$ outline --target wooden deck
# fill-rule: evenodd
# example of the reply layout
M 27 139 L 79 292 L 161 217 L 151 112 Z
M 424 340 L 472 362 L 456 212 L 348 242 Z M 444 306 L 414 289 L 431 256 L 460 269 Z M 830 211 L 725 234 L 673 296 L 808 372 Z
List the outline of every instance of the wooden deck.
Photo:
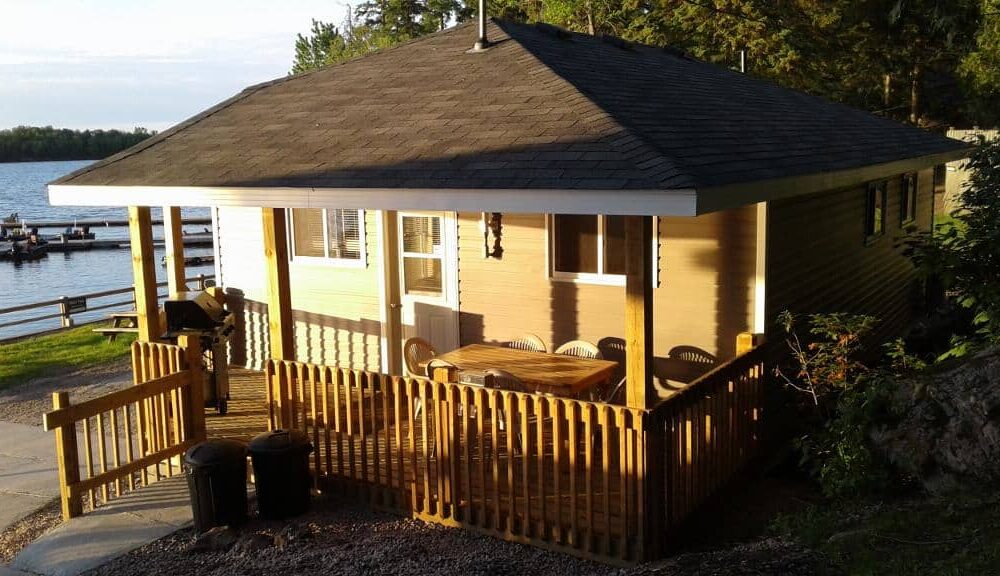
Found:
M 230 368 L 230 399 L 228 405 L 228 413 L 222 417 L 213 409 L 206 410 L 206 423 L 208 438 L 228 438 L 247 442 L 256 435 L 266 431 L 268 427 L 267 393 L 263 373 L 234 366 Z

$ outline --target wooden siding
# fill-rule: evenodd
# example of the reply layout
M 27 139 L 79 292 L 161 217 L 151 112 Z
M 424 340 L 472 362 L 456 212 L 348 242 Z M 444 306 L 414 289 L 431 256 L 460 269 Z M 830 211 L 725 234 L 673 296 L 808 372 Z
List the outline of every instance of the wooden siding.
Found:
M 770 203 L 768 218 L 767 314 L 772 333 L 777 314 L 786 309 L 801 314 L 827 312 L 848 312 L 874 315 L 882 320 L 877 336 L 884 337 L 898 333 L 906 324 L 919 300 L 913 266 L 903 254 L 897 240 L 903 231 L 900 225 L 900 198 L 902 178 L 898 176 L 889 180 L 885 234 L 875 241 L 865 243 L 866 187 L 858 187 Z M 933 169 L 919 172 L 916 226 L 927 231 L 931 226 L 933 199 Z
M 507 341 L 527 332 L 538 334 L 550 349 L 566 341 L 580 338 L 596 342 L 605 337 L 624 337 L 625 287 L 568 282 L 550 278 L 546 255 L 548 236 L 544 214 L 503 214 L 502 245 L 504 249 L 502 260 L 484 258 L 483 237 L 478 213 L 459 214 L 459 289 L 462 344 Z M 756 208 L 749 207 L 696 217 L 660 217 L 659 222 L 659 286 L 654 291 L 654 353 L 661 358 L 675 345 L 697 346 L 723 359 L 734 356 L 736 336 L 750 327 L 753 307 Z
M 346 267 L 320 263 L 291 262 L 289 270 L 296 345 L 295 360 L 328 364 L 358 369 L 377 370 L 380 365 L 380 339 L 378 271 L 376 263 L 379 256 L 375 211 L 366 211 L 365 231 L 366 235 L 367 267 Z M 267 288 L 260 209 L 244 208 L 218 208 L 219 279 L 240 319 L 231 344 L 231 359 L 234 364 L 261 369 L 268 356 L 267 315 Z

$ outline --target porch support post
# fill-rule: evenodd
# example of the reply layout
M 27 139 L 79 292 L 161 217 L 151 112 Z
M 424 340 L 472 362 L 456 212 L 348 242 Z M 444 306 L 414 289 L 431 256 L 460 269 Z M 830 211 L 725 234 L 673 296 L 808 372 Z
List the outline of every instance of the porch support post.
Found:
M 262 208 L 264 248 L 268 280 L 268 322 L 271 358 L 279 360 L 294 360 L 294 330 L 291 306 L 289 279 L 286 210 L 279 208 Z
M 129 218 L 129 228 L 134 286 L 135 304 L 138 321 L 138 340 L 146 342 L 156 341 L 161 333 L 155 270 L 156 262 L 153 248 L 151 216 L 149 207 L 130 206 L 128 210 Z
M 386 374 L 402 375 L 402 339 L 398 239 L 398 215 L 396 211 L 377 211 L 376 216 L 380 233 L 379 240 L 381 249 L 379 253 L 379 281 L 381 300 L 381 315 L 382 335 L 381 350 L 382 358 L 381 367 Z
M 181 209 L 175 206 L 163 206 L 163 226 L 165 246 L 165 258 L 167 271 L 168 293 L 172 296 L 187 289 L 185 281 L 185 269 L 182 224 Z
M 653 218 L 646 216 L 626 216 L 626 292 L 625 315 L 626 365 L 626 401 L 629 408 L 646 409 L 651 408 L 655 400 L 652 377 L 653 373 L 653 274 Z

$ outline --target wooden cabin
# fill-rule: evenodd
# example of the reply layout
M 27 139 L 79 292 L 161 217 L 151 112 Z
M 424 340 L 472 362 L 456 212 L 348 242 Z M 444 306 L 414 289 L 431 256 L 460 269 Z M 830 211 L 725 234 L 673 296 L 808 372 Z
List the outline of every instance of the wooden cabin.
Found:
M 145 342 L 159 337 L 148 207 L 208 206 L 213 213 L 218 281 L 240 323 L 230 349 L 230 362 L 265 370 L 271 426 L 302 427 L 317 445 L 313 460 L 317 481 L 360 489 L 376 503 L 427 519 L 596 558 L 629 562 L 658 556 L 687 517 L 755 455 L 765 415 L 761 394 L 769 372 L 760 343 L 781 310 L 862 312 L 881 317 L 883 336 L 901 331 L 919 301 L 912 267 L 894 241 L 906 227 L 931 228 L 933 167 L 966 155 L 967 145 L 692 59 L 676 51 L 569 33 L 549 26 L 490 21 L 487 50 L 472 50 L 478 31 L 466 24 L 349 62 L 258 85 L 124 152 L 51 183 L 52 204 L 130 206 L 140 329 Z M 570 394 L 490 387 L 445 369 L 430 376 L 405 366 L 403 342 L 420 336 L 442 355 L 477 344 L 500 345 L 526 334 L 537 335 L 547 352 L 570 340 L 590 341 L 616 363 L 623 394 Z M 542 379 L 561 377 L 547 353 L 494 365 L 508 372 L 538 359 Z M 183 270 L 171 266 L 172 289 L 182 289 Z M 176 263 L 181 246 L 169 248 Z

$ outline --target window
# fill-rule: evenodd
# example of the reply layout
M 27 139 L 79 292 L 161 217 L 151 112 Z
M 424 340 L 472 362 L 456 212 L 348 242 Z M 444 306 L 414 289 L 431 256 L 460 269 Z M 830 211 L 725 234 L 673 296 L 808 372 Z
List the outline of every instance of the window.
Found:
M 917 173 L 903 174 L 900 192 L 900 228 L 913 222 L 916 218 L 917 206 Z
M 948 166 L 944 164 L 939 164 L 934 167 L 933 182 L 934 194 L 943 194 L 946 189 Z
M 338 265 L 365 266 L 364 225 L 364 213 L 360 210 L 334 209 L 291 209 L 290 235 L 292 259 L 296 261 L 330 262 Z
M 866 202 L 866 214 L 865 229 L 866 241 L 872 241 L 882 236 L 885 232 L 886 216 L 886 209 L 888 193 L 888 181 L 881 181 L 869 183 L 867 191 Z
M 403 289 L 405 294 L 410 295 L 437 297 L 443 295 L 443 261 L 445 254 L 442 238 L 442 220 L 441 216 L 403 215 L 400 220 L 403 266 Z
M 551 259 L 551 273 L 553 278 L 623 285 L 625 281 L 625 216 L 570 215 L 558 214 L 551 217 L 550 223 Z M 654 230 L 654 262 L 656 259 L 656 235 Z

